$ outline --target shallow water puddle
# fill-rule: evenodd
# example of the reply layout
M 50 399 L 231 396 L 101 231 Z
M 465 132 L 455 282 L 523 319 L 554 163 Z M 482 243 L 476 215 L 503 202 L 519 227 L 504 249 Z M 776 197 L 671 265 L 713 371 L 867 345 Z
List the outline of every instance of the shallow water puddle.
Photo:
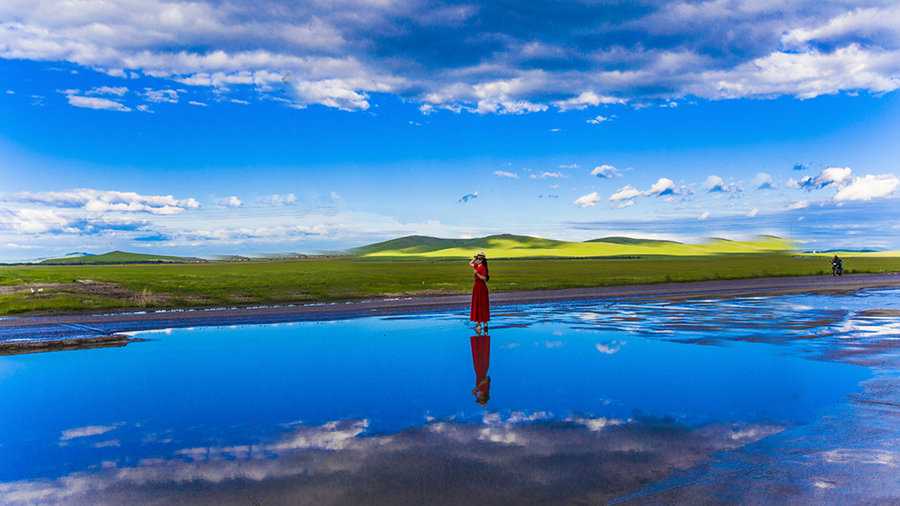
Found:
M 217 501 L 234 504 L 300 502 L 327 503 L 423 501 L 455 503 L 476 495 L 501 501 L 604 501 L 634 492 L 728 452 L 785 431 L 815 423 L 863 389 L 860 383 L 873 377 L 872 368 L 819 359 L 834 354 L 839 342 L 857 342 L 894 333 L 899 318 L 863 315 L 864 309 L 897 309 L 898 291 L 881 291 L 856 296 L 804 296 L 668 303 L 616 303 L 600 301 L 496 308 L 489 338 L 474 338 L 461 313 L 255 326 L 178 329 L 137 334 L 149 340 L 123 348 L 0 357 L 0 502 L 70 502 Z M 475 402 L 479 381 L 487 405 Z

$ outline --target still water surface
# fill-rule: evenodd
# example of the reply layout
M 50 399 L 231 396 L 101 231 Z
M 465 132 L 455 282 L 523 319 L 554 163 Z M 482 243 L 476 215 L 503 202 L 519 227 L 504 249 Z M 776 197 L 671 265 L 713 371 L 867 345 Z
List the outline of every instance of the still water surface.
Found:
M 862 388 L 859 383 L 873 376 L 871 368 L 820 359 L 843 338 L 898 331 L 897 318 L 876 320 L 857 316 L 868 307 L 897 308 L 900 292 L 888 290 L 848 296 L 799 296 L 663 303 L 575 302 L 496 308 L 488 338 L 475 338 L 462 312 L 256 326 L 180 329 L 138 333 L 145 341 L 118 348 L 0 357 L 0 502 L 71 502 L 218 501 L 236 504 L 295 502 L 328 503 L 419 501 L 458 502 L 476 494 L 487 501 L 605 501 L 700 464 L 711 455 L 735 449 L 816 419 Z M 472 394 L 487 367 L 489 401 L 483 407 Z

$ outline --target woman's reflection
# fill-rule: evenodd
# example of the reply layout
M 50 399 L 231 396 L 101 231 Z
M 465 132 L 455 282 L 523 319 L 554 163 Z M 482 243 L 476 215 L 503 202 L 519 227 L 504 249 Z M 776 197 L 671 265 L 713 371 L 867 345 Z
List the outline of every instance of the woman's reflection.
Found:
M 486 405 L 490 398 L 489 394 L 491 379 L 487 374 L 489 366 L 490 350 L 490 336 L 486 334 L 482 335 L 480 333 L 470 338 L 473 362 L 476 376 L 475 387 L 472 391 L 472 395 L 476 397 L 475 401 L 482 406 Z

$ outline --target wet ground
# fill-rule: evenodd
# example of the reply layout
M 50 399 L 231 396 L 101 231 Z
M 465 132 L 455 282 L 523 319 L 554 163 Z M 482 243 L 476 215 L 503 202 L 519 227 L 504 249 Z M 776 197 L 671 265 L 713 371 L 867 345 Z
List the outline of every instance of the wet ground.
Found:
M 845 293 L 652 300 L 595 299 L 495 306 L 489 341 L 470 332 L 463 311 L 450 310 L 261 325 L 203 326 L 136 333 L 146 340 L 118 348 L 0 357 L 0 503 L 197 503 L 251 504 L 538 503 L 755 503 L 895 503 L 900 501 L 900 486 L 895 478 L 900 464 L 900 289 L 868 289 Z M 488 365 L 490 400 L 480 406 L 471 391 L 479 384 L 479 363 Z

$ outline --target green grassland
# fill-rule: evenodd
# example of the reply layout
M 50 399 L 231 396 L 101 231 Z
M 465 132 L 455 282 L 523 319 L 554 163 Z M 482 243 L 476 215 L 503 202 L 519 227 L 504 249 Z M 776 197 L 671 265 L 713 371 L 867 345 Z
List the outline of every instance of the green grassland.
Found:
M 0 288 L 27 289 L 16 293 L 0 293 L 0 315 L 134 308 L 163 308 L 295 303 L 301 302 L 356 299 L 387 294 L 468 293 L 473 283 L 468 260 L 473 252 L 465 249 L 465 254 L 453 259 L 438 259 L 425 256 L 408 256 L 402 259 L 367 256 L 243 262 L 214 262 L 198 264 L 50 265 L 24 265 L 0 267 Z M 491 291 L 533 290 L 741 278 L 830 274 L 828 258 L 772 252 L 691 256 L 655 256 L 623 258 L 579 258 L 495 259 L 489 263 Z M 900 271 L 900 257 L 861 256 L 845 256 L 844 263 L 848 273 Z M 104 295 L 103 290 L 85 292 L 82 288 L 101 285 L 116 287 L 120 292 Z M 29 287 L 45 287 L 39 292 L 30 292 Z

